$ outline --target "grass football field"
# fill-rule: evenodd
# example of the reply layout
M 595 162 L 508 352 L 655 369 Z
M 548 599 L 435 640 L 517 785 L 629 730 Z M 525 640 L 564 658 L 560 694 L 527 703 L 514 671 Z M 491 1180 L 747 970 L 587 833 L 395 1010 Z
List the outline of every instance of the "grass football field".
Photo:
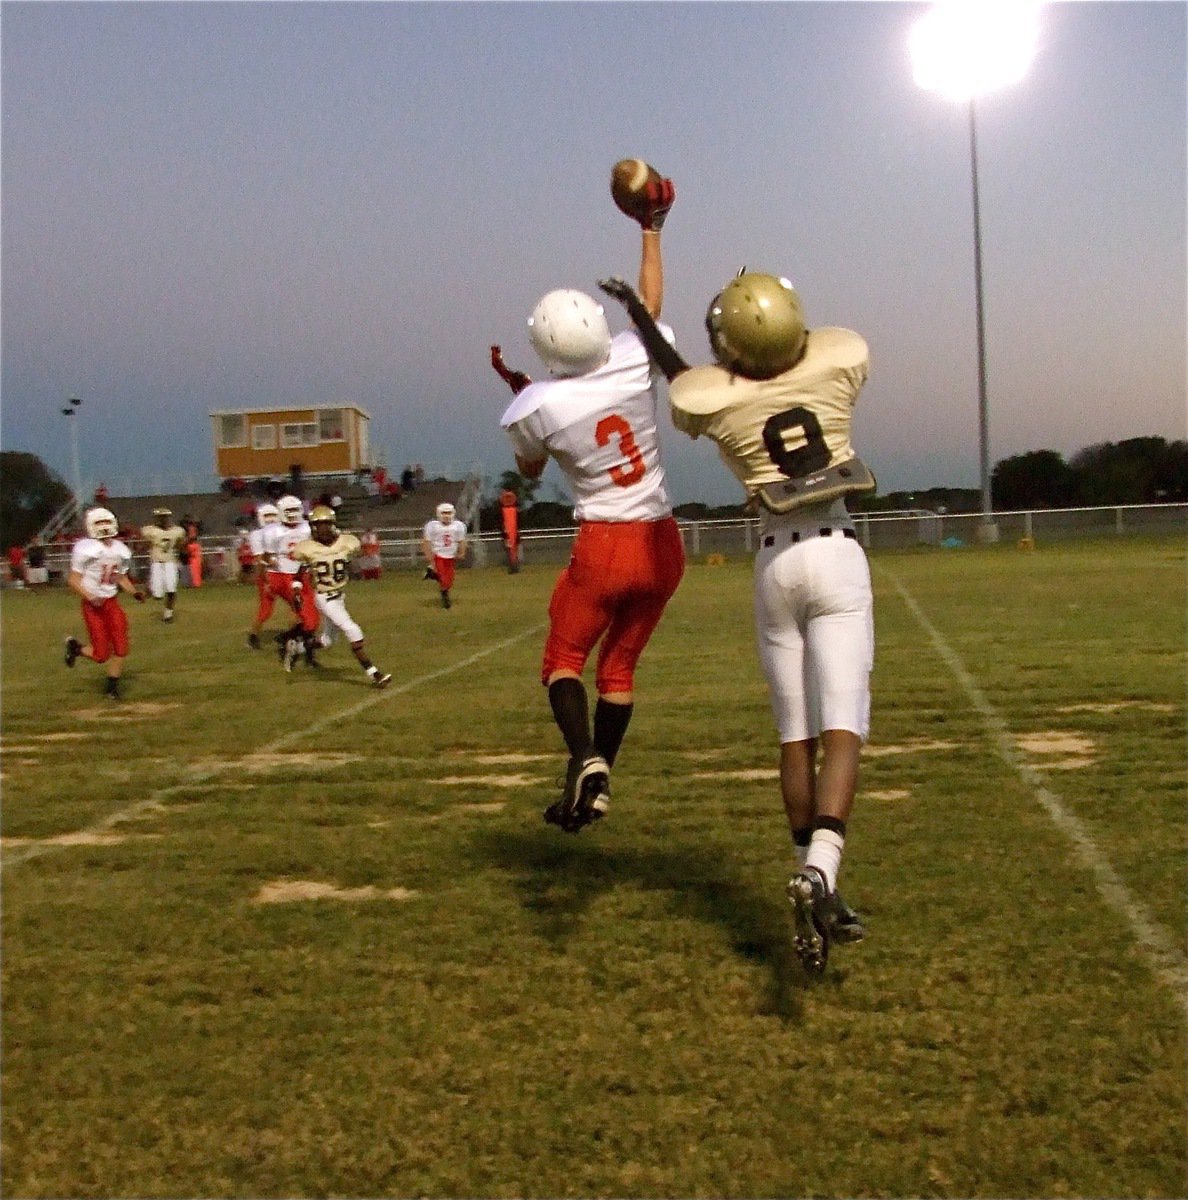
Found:
M 341 643 L 315 673 L 244 645 L 255 592 L 223 583 L 180 593 L 175 623 L 129 602 L 133 644 L 120 705 L 104 701 L 100 667 L 62 665 L 62 637 L 83 627 L 67 592 L 5 592 L 2 609 L 2 1194 L 13 1197 L 780 1197 L 1184 1197 L 1186 1158 L 1185 543 L 1135 536 L 1021 550 L 1009 546 L 873 554 L 877 640 L 872 733 L 843 861 L 842 892 L 869 920 L 865 944 L 835 948 L 824 981 L 808 986 L 794 957 L 784 888 L 792 860 L 776 782 L 777 745 L 752 642 L 749 562 L 692 563 L 637 676 L 637 703 L 605 821 L 573 838 L 541 821 L 564 761 L 537 672 L 553 568 L 462 572 L 451 612 L 411 573 L 352 585 L 346 598 L 391 689 L 375 692 Z

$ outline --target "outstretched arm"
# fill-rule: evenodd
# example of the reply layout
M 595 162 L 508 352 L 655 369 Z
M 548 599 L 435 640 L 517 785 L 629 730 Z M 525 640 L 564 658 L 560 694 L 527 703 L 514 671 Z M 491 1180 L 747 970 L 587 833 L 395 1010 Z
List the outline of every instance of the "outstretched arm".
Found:
M 657 367 L 670 382 L 678 375 L 689 369 L 689 365 L 661 333 L 652 314 L 643 300 L 624 280 L 616 278 L 598 281 L 598 286 L 603 292 L 619 301 L 636 327 L 647 351 Z
M 514 394 L 517 394 L 532 382 L 531 378 L 522 372 L 510 370 L 503 361 L 501 347 L 497 344 L 490 347 L 491 363 L 492 367 L 509 386 Z

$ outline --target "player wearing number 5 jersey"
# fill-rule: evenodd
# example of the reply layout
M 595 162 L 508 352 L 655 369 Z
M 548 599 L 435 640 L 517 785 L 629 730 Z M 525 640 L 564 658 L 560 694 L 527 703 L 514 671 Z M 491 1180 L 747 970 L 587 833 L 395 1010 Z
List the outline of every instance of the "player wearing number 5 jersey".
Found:
M 684 550 L 667 493 L 657 433 L 657 379 L 641 339 L 633 329 L 611 338 L 601 305 L 581 292 L 561 289 L 543 297 L 530 320 L 530 339 L 554 378 L 535 383 L 504 368 L 498 346 L 492 348 L 492 363 L 518 394 L 502 418 L 522 474 L 538 479 L 550 458 L 556 460 L 572 488 L 579 527 L 570 562 L 556 582 L 549 608 L 550 623 L 541 672 L 555 719 L 571 754 L 562 798 L 545 812 L 546 819 L 573 833 L 605 813 L 609 802 L 609 776 L 633 712 L 635 668 L 684 572 Z M 659 227 L 673 195 L 670 181 L 652 214 L 644 214 L 639 284 L 650 313 L 658 317 L 664 292 Z M 582 674 L 589 656 L 601 638 L 595 681 L 598 696 L 592 728 Z
M 345 605 L 344 594 L 349 578 L 348 565 L 350 560 L 361 553 L 361 542 L 352 534 L 338 532 L 333 510 L 326 506 L 317 506 L 310 514 L 309 521 L 312 537 L 295 545 L 290 552 L 292 558 L 307 567 L 314 587 L 316 608 L 323 618 L 325 629 L 322 639 L 322 646 L 330 646 L 336 629 L 344 635 L 354 655 L 374 686 L 382 688 L 392 681 L 390 673 L 382 673 L 371 661 L 365 652 L 363 631 L 351 616 Z
M 624 304 L 670 384 L 673 424 L 692 437 L 710 436 L 760 516 L 760 547 L 756 561 L 754 606 L 759 652 L 781 741 L 780 786 L 798 863 L 787 889 L 795 914 L 797 952 L 810 976 L 823 972 L 831 940 L 858 941 L 865 933 L 858 918 L 839 898 L 836 888 L 846 829 L 856 791 L 860 748 L 869 731 L 869 676 L 873 662 L 872 596 L 868 566 L 844 503 L 845 494 L 873 490 L 874 478 L 850 446 L 851 416 L 868 371 L 868 346 L 858 334 L 838 327 L 806 331 L 799 298 L 787 280 L 744 271 L 710 302 L 706 323 L 717 365 L 690 368 L 660 335 L 639 297 L 620 279 L 599 284 Z

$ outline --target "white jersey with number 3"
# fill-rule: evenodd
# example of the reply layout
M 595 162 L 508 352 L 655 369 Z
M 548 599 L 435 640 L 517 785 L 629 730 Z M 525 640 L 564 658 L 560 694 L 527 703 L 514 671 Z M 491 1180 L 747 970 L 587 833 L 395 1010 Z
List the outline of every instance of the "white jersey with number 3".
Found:
M 501 418 L 518 457 L 531 461 L 554 457 L 573 488 L 576 518 L 580 521 L 612 522 L 655 521 L 672 515 L 660 455 L 657 425 L 657 383 L 647 352 L 633 329 L 614 337 L 606 364 L 577 378 L 542 380 L 522 390 Z M 667 341 L 674 342 L 670 327 L 659 326 Z

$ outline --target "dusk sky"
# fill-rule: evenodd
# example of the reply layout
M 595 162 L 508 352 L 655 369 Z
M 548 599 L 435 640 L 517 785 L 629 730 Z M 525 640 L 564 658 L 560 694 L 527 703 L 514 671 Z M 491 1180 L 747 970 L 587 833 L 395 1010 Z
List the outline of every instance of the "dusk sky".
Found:
M 928 6 L 908 3 L 4 3 L 0 6 L 2 45 L 2 447 L 38 454 L 69 483 L 71 472 L 66 397 L 79 395 L 83 480 L 120 490 L 214 472 L 208 414 L 214 409 L 355 403 L 372 414 L 372 443 L 393 466 L 480 463 L 494 480 L 514 463 L 498 422 L 510 394 L 488 366 L 488 344 L 501 341 L 510 365 L 539 376 L 524 320 L 544 291 L 637 272 L 639 230 L 611 206 L 607 180 L 615 159 L 643 156 L 675 180 L 678 199 L 664 231 L 667 321 L 690 362 L 709 360 L 703 320 L 708 299 L 743 265 L 789 277 L 801 293 L 809 325 L 848 325 L 870 342 L 872 368 L 855 417 L 854 444 L 887 491 L 978 484 L 976 351 L 970 153 L 966 109 L 914 84 L 908 32 Z M 1070 2 L 1044 8 L 1037 57 L 1023 81 L 977 102 L 991 460 L 1042 448 L 1069 455 L 1094 442 L 1186 434 L 1186 4 Z M 662 421 L 674 501 L 733 502 L 742 495 L 709 444 L 677 435 Z M 627 325 L 608 301 L 612 331 Z M 544 494 L 561 481 L 550 466 Z

